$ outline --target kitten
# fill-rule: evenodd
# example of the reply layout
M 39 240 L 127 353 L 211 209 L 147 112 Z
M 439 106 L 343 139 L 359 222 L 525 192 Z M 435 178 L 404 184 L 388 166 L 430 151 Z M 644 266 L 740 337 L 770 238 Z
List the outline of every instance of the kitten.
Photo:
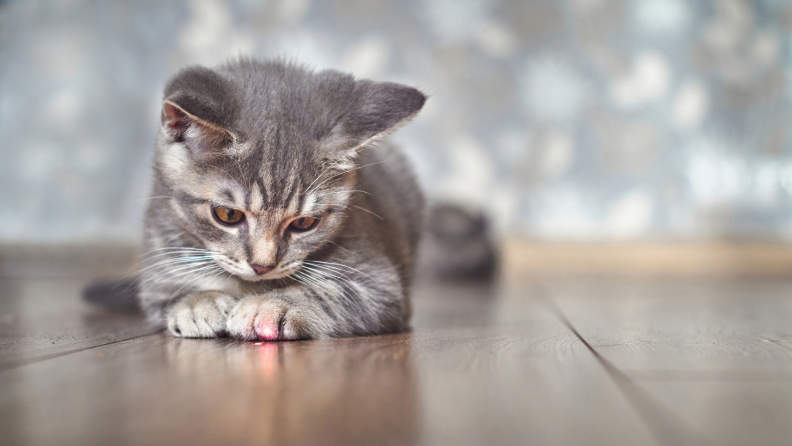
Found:
M 164 326 L 175 336 L 208 338 L 226 335 L 245 340 L 292 340 L 389 333 L 407 330 L 411 311 L 409 289 L 423 215 L 424 200 L 404 156 L 394 146 L 374 144 L 415 116 L 427 98 L 418 90 L 403 85 L 355 79 L 350 75 L 331 70 L 315 72 L 287 62 L 240 59 L 212 69 L 195 66 L 180 71 L 166 85 L 155 157 L 153 193 L 145 217 L 145 243 L 149 257 L 141 272 L 140 301 L 149 318 Z

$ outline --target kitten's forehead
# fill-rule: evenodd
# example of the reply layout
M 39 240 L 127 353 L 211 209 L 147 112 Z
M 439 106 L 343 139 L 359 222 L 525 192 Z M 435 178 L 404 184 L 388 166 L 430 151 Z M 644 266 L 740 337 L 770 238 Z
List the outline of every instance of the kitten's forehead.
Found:
M 322 204 L 329 198 L 325 194 L 335 181 L 326 181 L 335 174 L 336 169 L 327 170 L 327 166 L 310 151 L 282 151 L 276 147 L 246 143 L 247 147 L 254 149 L 240 157 L 239 152 L 215 157 L 198 166 L 190 163 L 183 150 L 171 150 L 170 155 L 163 158 L 165 172 L 170 184 L 193 202 L 197 199 L 217 205 L 244 210 L 257 215 L 275 211 L 283 211 L 291 215 L 309 215 L 321 212 Z
M 295 158 L 291 163 L 281 163 L 262 162 L 258 168 L 248 160 L 244 162 L 232 162 L 206 172 L 203 183 L 211 186 L 212 200 L 221 205 L 245 210 L 257 215 L 275 211 L 283 211 L 296 215 L 314 212 L 319 201 L 317 196 L 322 189 L 308 186 L 317 185 L 315 169 L 312 162 L 306 159 L 299 161 Z

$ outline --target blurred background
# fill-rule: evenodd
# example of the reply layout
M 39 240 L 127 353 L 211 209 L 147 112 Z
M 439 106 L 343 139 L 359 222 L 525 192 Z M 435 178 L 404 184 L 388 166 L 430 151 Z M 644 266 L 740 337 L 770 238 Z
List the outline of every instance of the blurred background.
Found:
M 149 2 L 66 1 L 0 1 L 0 243 L 137 243 L 141 238 L 141 220 L 149 185 L 153 143 L 157 130 L 162 87 L 169 75 L 189 64 L 214 64 L 243 53 L 263 57 L 285 56 L 317 68 L 343 69 L 361 77 L 401 82 L 419 87 L 432 96 L 422 114 L 394 137 L 411 157 L 431 198 L 485 211 L 497 236 L 547 241 L 698 241 L 715 239 L 785 241 L 792 238 L 792 2 L 781 0 L 639 0 L 500 1 L 496 0 L 195 1 Z

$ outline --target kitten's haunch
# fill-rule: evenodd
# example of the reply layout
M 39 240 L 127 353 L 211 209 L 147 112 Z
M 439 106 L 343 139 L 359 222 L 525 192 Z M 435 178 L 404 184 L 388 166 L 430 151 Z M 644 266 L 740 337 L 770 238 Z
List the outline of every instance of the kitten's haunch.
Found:
M 334 71 L 315 72 L 286 62 L 239 59 L 213 69 L 195 66 L 182 70 L 166 85 L 161 119 L 162 125 L 156 149 L 152 195 L 145 219 L 146 260 L 140 274 L 140 302 L 150 319 L 167 327 L 175 337 L 213 337 L 227 335 L 246 340 L 287 340 L 391 333 L 407 329 L 411 312 L 409 289 L 423 215 L 423 197 L 405 159 L 395 147 L 381 142 L 383 138 L 416 115 L 427 98 L 418 90 L 403 85 L 355 79 L 350 75 Z

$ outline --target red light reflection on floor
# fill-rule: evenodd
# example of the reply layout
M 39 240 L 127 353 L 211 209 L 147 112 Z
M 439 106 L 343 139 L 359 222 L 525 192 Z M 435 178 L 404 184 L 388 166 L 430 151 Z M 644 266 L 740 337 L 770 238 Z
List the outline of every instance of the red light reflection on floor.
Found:
M 271 378 L 276 374 L 278 365 L 279 346 L 277 343 L 265 342 L 256 342 L 252 344 L 258 347 L 259 364 L 261 369 L 262 375 L 267 379 Z

